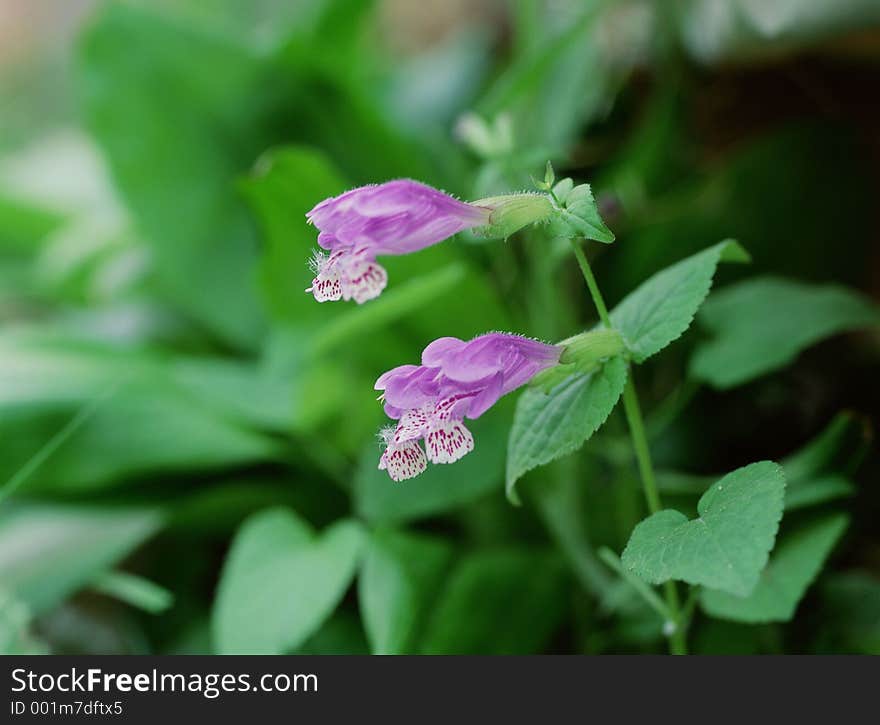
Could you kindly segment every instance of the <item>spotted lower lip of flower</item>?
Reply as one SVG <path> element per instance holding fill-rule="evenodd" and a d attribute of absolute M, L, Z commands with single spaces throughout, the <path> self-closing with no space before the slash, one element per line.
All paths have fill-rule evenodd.
<path fill-rule="evenodd" d="M 454 338 L 439 338 L 426 347 L 422 355 L 422 365 L 402 365 L 380 376 L 375 387 L 381 391 L 386 413 L 398 421 L 396 428 L 387 428 L 382 435 L 386 447 L 378 465 L 395 480 L 413 477 L 425 469 L 427 460 L 435 464 L 454 463 L 475 448 L 474 438 L 463 422 L 465 418 L 477 419 L 503 395 L 525 384 L 540 372 L 558 364 L 563 348 L 507 333 L 489 333 L 467 342 Z M 424 439 L 425 452 L 418 443 Z"/>
<path fill-rule="evenodd" d="M 387 274 L 384 268 L 366 253 L 338 251 L 328 255 L 317 252 L 312 259 L 311 266 L 315 276 L 310 287 L 305 290 L 313 295 L 318 302 L 345 300 L 353 300 L 361 304 L 380 295 L 387 284 Z"/>
<path fill-rule="evenodd" d="M 413 478 L 426 470 L 427 464 L 425 454 L 416 440 L 410 440 L 399 442 L 394 441 L 394 429 L 390 427 L 381 432 L 380 436 L 386 446 L 380 458 L 378 470 L 386 470 L 392 479 L 397 482 Z"/>
<path fill-rule="evenodd" d="M 376 256 L 409 254 L 440 242 L 465 229 L 486 226 L 493 210 L 485 206 L 465 203 L 431 187 L 412 180 L 400 179 L 381 184 L 360 187 L 321 202 L 306 215 L 308 220 L 319 229 L 318 243 L 330 255 L 318 255 L 313 284 L 307 289 L 319 302 L 351 299 L 361 303 L 378 296 L 387 284 L 387 275 L 382 267 L 376 263 Z"/>

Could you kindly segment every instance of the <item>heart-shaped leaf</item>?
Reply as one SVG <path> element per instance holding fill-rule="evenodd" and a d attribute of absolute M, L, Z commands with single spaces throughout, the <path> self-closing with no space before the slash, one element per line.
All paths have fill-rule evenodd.
<path fill-rule="evenodd" d="M 284 509 L 270 509 L 256 514 L 244 522 L 235 539 L 224 566 L 213 613 L 213 628 L 216 650 L 221 653 L 248 654 L 279 654 L 291 651 L 304 642 L 330 616 L 350 584 L 358 562 L 364 539 L 362 527 L 355 521 L 340 520 L 317 537 L 308 524 L 291 511 Z"/>
<path fill-rule="evenodd" d="M 739 597 L 710 589 L 702 590 L 700 599 L 702 608 L 710 615 L 721 618 L 750 623 L 791 620 L 807 589 L 819 573 L 826 559 L 848 525 L 848 516 L 841 514 L 833 514 L 804 525 L 793 531 L 785 531 L 758 584 L 748 597 Z"/>
<path fill-rule="evenodd" d="M 698 502 L 698 519 L 691 520 L 676 510 L 665 510 L 654 514 L 636 526 L 622 556 L 624 566 L 650 583 L 657 584 L 673 579 L 706 586 L 740 596 L 748 596 L 755 587 L 773 546 L 783 510 L 785 480 L 782 468 L 776 463 L 765 461 L 745 466 L 725 476 L 708 490 Z"/>

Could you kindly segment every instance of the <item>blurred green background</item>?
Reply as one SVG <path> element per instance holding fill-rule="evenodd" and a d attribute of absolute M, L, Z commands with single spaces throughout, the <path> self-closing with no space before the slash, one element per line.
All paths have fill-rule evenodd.
<path fill-rule="evenodd" d="M 880 652 L 880 465 L 872 439 L 880 406 L 880 339 L 871 302 L 880 292 L 880 6 L 875 0 L 599 2 L 567 0 L 178 0 L 119 2 L 3 0 L 0 14 L 0 651 L 70 653 L 349 652 L 508 653 L 663 652 L 662 622 L 595 557 L 599 545 L 619 552 L 644 512 L 621 412 L 577 455 L 531 473 L 523 482 L 523 507 L 510 506 L 503 495 L 505 451 L 514 400 L 505 400 L 473 426 L 478 448 L 460 463 L 397 485 L 375 469 L 382 413 L 371 384 L 387 368 L 415 360 L 430 339 L 503 329 L 557 341 L 593 323 L 591 306 L 567 251 L 533 231 L 491 244 L 464 235 L 411 257 L 383 260 L 392 282 L 383 297 L 369 305 L 317 304 L 304 292 L 315 235 L 303 215 L 315 202 L 353 186 L 398 177 L 414 177 L 468 199 L 529 187 L 550 158 L 559 175 L 591 182 L 617 243 L 590 251 L 604 293 L 612 304 L 654 271 L 726 237 L 736 237 L 754 256 L 749 268 L 723 269 L 696 328 L 638 374 L 666 501 L 691 509 L 708 476 L 763 458 L 785 461 L 810 487 L 790 525 L 833 511 L 850 515 L 850 526 L 795 612 L 771 622 L 745 623 L 697 615 L 691 632 L 694 652 Z M 830 282 L 860 291 L 842 302 L 822 286 Z M 713 363 L 713 334 L 733 350 Z M 757 277 L 756 287 L 727 288 Z"/>

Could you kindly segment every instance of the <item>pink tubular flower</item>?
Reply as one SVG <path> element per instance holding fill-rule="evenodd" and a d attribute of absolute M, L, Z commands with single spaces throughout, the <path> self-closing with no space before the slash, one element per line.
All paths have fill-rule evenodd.
<path fill-rule="evenodd" d="M 318 302 L 354 299 L 358 304 L 377 297 L 387 284 L 387 273 L 376 261 L 376 256 L 408 254 L 440 242 L 462 230 L 488 224 L 491 209 L 462 202 L 440 191 L 412 180 L 402 179 L 379 184 L 360 187 L 321 202 L 306 215 L 308 220 L 319 229 L 318 244 L 329 253 L 317 252 L 312 262 L 314 279 L 309 289 Z"/>
<path fill-rule="evenodd" d="M 403 365 L 386 372 L 376 381 L 375 388 L 381 391 L 386 413 L 399 423 L 382 431 L 382 439 L 386 446 L 379 463 L 379 469 L 387 470 L 392 480 L 399 481 L 414 477 L 426 469 L 428 460 L 438 464 L 455 462 L 474 448 L 473 437 L 463 423 L 464 417 L 476 419 L 492 406 L 500 397 L 525 384 L 539 372 L 558 363 L 563 348 L 507 333 L 488 333 L 467 342 L 451 337 L 437 339 L 422 351 L 422 365 Z M 424 438 L 427 455 L 418 443 Z"/>

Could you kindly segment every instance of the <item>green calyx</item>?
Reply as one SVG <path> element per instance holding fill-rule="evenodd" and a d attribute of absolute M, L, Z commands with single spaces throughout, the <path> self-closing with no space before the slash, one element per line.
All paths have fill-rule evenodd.
<path fill-rule="evenodd" d="M 616 329 L 601 328 L 582 333 L 562 341 L 560 345 L 565 348 L 559 360 L 563 364 L 591 364 L 605 358 L 619 354 L 624 351 L 625 345 L 622 337 Z"/>
<path fill-rule="evenodd" d="M 482 236 L 496 238 L 506 238 L 524 227 L 534 223 L 545 221 L 554 211 L 553 205 L 548 195 L 536 193 L 520 193 L 486 198 L 471 202 L 472 205 L 491 209 L 489 224 L 475 231 Z"/>
<path fill-rule="evenodd" d="M 625 352 L 626 347 L 622 337 L 616 330 L 603 328 L 585 332 L 562 341 L 559 345 L 564 348 L 558 365 L 543 371 L 532 379 L 531 385 L 547 392 L 571 375 L 577 373 L 588 373 L 594 371 L 606 359 L 620 355 Z"/>

